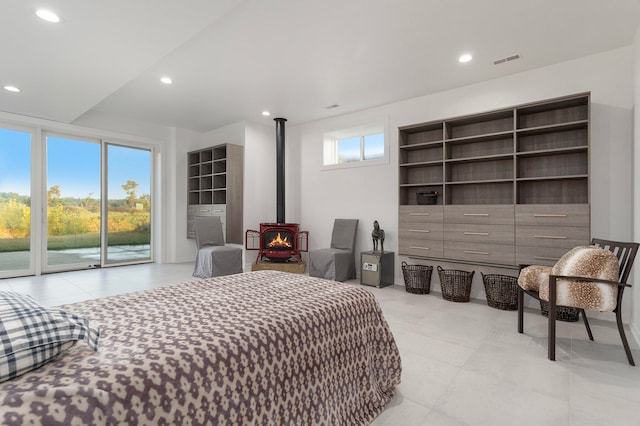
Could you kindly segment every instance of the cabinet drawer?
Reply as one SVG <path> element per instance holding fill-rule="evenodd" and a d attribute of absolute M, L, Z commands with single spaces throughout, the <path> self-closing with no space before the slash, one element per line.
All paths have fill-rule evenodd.
<path fill-rule="evenodd" d="M 226 205 L 224 204 L 213 204 L 215 205 L 211 205 L 211 215 L 218 215 L 216 216 L 226 215 Z"/>
<path fill-rule="evenodd" d="M 444 223 L 460 223 L 483 224 L 510 225 L 514 224 L 514 205 L 446 205 L 444 211 Z"/>
<path fill-rule="evenodd" d="M 404 239 L 399 242 L 399 254 L 409 256 L 415 256 L 430 257 L 443 258 L 443 241 Z"/>
<path fill-rule="evenodd" d="M 445 241 L 444 246 L 444 253 L 446 258 L 459 260 L 506 265 L 515 265 L 515 260 L 514 245 L 472 243 Z"/>
<path fill-rule="evenodd" d="M 536 247 L 518 246 L 516 249 L 516 263 L 526 265 L 534 265 L 553 266 L 564 254 L 570 250 L 570 248 Z"/>
<path fill-rule="evenodd" d="M 494 225 L 472 224 L 452 224 L 448 223 L 444 225 L 444 239 L 447 241 L 454 241 L 476 243 L 509 244 L 514 245 L 514 227 L 511 225 Z"/>
<path fill-rule="evenodd" d="M 516 224 L 521 225 L 539 225 L 562 226 L 589 226 L 589 220 L 590 210 L 588 204 L 529 205 L 516 205 Z"/>
<path fill-rule="evenodd" d="M 226 204 L 204 204 L 202 205 L 189 205 L 187 209 L 187 216 L 209 216 L 216 215 L 218 216 L 226 214 Z"/>
<path fill-rule="evenodd" d="M 584 226 L 580 227 L 564 226 L 566 227 L 554 226 L 543 227 L 541 226 L 528 226 L 522 225 L 516 227 L 516 242 L 517 246 L 571 248 L 582 245 L 589 245 L 590 241 L 589 234 L 589 227 Z"/>
<path fill-rule="evenodd" d="M 403 223 L 430 222 L 442 222 L 443 218 L 443 205 L 425 206 L 410 205 L 412 206 L 400 206 L 399 212 L 400 226 L 402 227 Z"/>
<path fill-rule="evenodd" d="M 422 240 L 426 239 L 431 240 L 438 240 L 442 241 L 443 237 L 443 223 L 438 223 L 425 222 L 421 223 L 410 223 L 400 227 L 399 234 L 400 239 L 415 239 Z"/>

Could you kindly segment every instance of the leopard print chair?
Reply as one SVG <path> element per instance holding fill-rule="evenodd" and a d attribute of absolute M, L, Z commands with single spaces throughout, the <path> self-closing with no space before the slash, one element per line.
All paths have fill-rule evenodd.
<path fill-rule="evenodd" d="M 518 332 L 523 334 L 523 317 L 524 293 L 528 294 L 540 300 L 549 302 L 549 329 L 548 356 L 550 360 L 555 360 L 555 348 L 556 306 L 576 307 L 582 316 L 590 340 L 594 339 L 584 310 L 593 310 L 616 313 L 617 325 L 629 364 L 635 365 L 622 324 L 621 310 L 624 288 L 630 286 L 627 282 L 639 244 L 635 243 L 623 243 L 594 239 L 591 246 L 580 246 L 569 251 L 552 267 L 534 265 L 522 268 L 518 280 L 519 289 L 518 296 Z"/>

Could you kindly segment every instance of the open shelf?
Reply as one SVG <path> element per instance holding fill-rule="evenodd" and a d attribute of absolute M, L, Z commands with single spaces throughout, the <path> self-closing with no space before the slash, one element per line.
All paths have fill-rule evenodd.
<path fill-rule="evenodd" d="M 243 204 L 242 194 L 243 188 L 243 147 L 229 144 L 224 144 L 187 153 L 187 192 L 188 203 L 187 220 L 187 238 L 194 238 L 195 234 L 193 230 L 194 216 L 201 215 L 219 215 L 225 225 L 225 236 L 227 242 L 241 244 L 243 240 L 242 212 Z M 223 208 L 212 208 L 212 205 L 224 205 Z M 193 206 L 201 206 L 194 209 Z"/>
<path fill-rule="evenodd" d="M 571 176 L 589 176 L 589 94 L 579 94 L 570 96 L 467 116 L 401 127 L 399 131 L 399 163 L 400 185 L 440 185 L 443 181 L 450 185 L 511 181 L 513 193 L 519 193 L 518 186 L 530 179 L 550 181 L 567 179 Z M 556 197 L 550 202 L 562 204 L 572 200 L 589 198 L 587 193 L 567 195 L 564 191 L 555 191 Z M 447 195 L 444 200 L 445 204 L 457 203 L 460 197 Z M 576 190 L 589 191 L 581 185 Z"/>
<path fill-rule="evenodd" d="M 513 138 L 513 134 L 510 132 L 508 137 L 498 138 L 493 137 L 479 140 L 475 139 L 464 139 L 464 142 L 457 140 L 453 142 L 447 142 L 446 159 L 462 159 L 470 157 L 477 157 L 497 155 L 512 154 L 514 150 Z"/>
<path fill-rule="evenodd" d="M 417 192 L 437 192 L 440 196 L 437 197 L 437 204 L 442 206 L 443 198 L 441 195 L 443 192 L 442 184 L 438 184 L 420 185 L 417 184 L 413 185 L 402 185 L 400 188 L 400 205 L 418 205 L 417 197 Z"/>
<path fill-rule="evenodd" d="M 515 267 L 517 258 L 539 249 L 527 237 L 527 232 L 537 232 L 541 235 L 563 235 L 572 232 L 580 236 L 578 240 L 587 244 L 590 231 L 589 216 L 589 161 L 590 94 L 583 93 L 476 114 L 414 125 L 399 128 L 399 255 L 414 256 L 404 238 L 408 235 L 424 246 L 440 248 L 436 257 L 446 261 L 465 262 L 460 253 L 480 250 L 473 246 L 478 240 L 456 240 L 451 232 L 442 232 L 443 226 L 450 230 L 463 226 L 476 236 L 483 235 L 482 251 L 494 253 L 486 259 L 486 264 L 506 262 Z M 417 194 L 422 191 L 439 193 L 436 202 L 440 209 L 421 206 Z M 418 236 L 410 231 L 417 223 L 428 229 L 441 229 L 440 233 L 426 233 Z"/>
<path fill-rule="evenodd" d="M 478 205 L 485 204 L 489 205 L 502 204 L 512 205 L 514 201 L 513 181 L 509 180 L 505 181 L 495 180 L 484 182 L 461 182 L 457 184 L 448 184 L 446 188 L 446 195 L 445 200 L 447 205 Z"/>
<path fill-rule="evenodd" d="M 589 202 L 588 191 L 588 178 L 585 174 L 584 176 L 569 176 L 561 178 L 537 179 L 533 179 L 521 180 L 518 185 L 517 194 L 517 204 L 557 204 L 555 200 L 560 199 L 564 200 L 563 204 L 585 204 Z"/>
<path fill-rule="evenodd" d="M 560 125 L 572 123 L 580 121 L 587 121 L 589 118 L 589 102 L 588 97 L 578 95 L 578 96 L 555 101 L 538 103 L 518 108 L 516 108 L 517 122 L 516 129 L 539 128 L 537 127 Z"/>

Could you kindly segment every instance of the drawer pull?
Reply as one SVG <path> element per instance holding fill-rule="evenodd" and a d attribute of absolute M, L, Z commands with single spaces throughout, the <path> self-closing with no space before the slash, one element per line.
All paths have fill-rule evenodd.
<path fill-rule="evenodd" d="M 541 235 L 537 235 L 533 237 L 535 238 L 542 239 L 567 239 L 567 237 L 565 236 L 549 236 Z"/>
<path fill-rule="evenodd" d="M 487 217 L 490 215 L 487 213 L 465 213 L 462 215 L 467 216 L 474 216 Z"/>
<path fill-rule="evenodd" d="M 468 250 L 464 250 L 464 253 L 471 254 L 488 255 L 490 254 L 488 252 L 476 251 Z"/>
<path fill-rule="evenodd" d="M 212 210 L 212 212 L 222 213 L 224 211 L 222 210 Z"/>
<path fill-rule="evenodd" d="M 534 214 L 534 217 L 540 217 L 544 218 L 547 217 L 554 218 L 567 217 L 567 214 Z"/>
<path fill-rule="evenodd" d="M 197 211 L 202 212 L 209 212 L 209 210 L 207 209 L 200 209 Z"/>
<path fill-rule="evenodd" d="M 411 246 L 408 248 L 415 249 L 425 250 L 429 250 L 431 249 L 427 247 L 415 246 Z"/>
<path fill-rule="evenodd" d="M 421 233 L 430 233 L 430 230 L 424 230 L 411 229 L 408 231 L 412 232 Z"/>
<path fill-rule="evenodd" d="M 464 232 L 464 235 L 471 235 L 484 236 L 488 236 L 491 235 L 487 232 Z"/>
<path fill-rule="evenodd" d="M 543 260 L 556 261 L 556 262 L 560 259 L 556 258 L 540 256 L 535 256 L 532 258 L 539 260 Z"/>
<path fill-rule="evenodd" d="M 412 212 L 408 214 L 411 216 L 430 216 L 430 213 L 420 213 Z"/>

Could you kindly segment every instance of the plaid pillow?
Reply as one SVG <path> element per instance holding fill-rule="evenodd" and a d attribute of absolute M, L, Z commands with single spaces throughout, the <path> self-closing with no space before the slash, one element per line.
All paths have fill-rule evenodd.
<path fill-rule="evenodd" d="M 98 327 L 93 327 L 89 320 L 59 309 L 52 309 L 41 306 L 30 296 L 12 292 L 0 292 L 0 382 L 7 380 L 36 369 L 54 359 L 63 352 L 75 345 L 78 340 L 84 340 L 92 350 L 97 351 L 100 332 Z"/>

